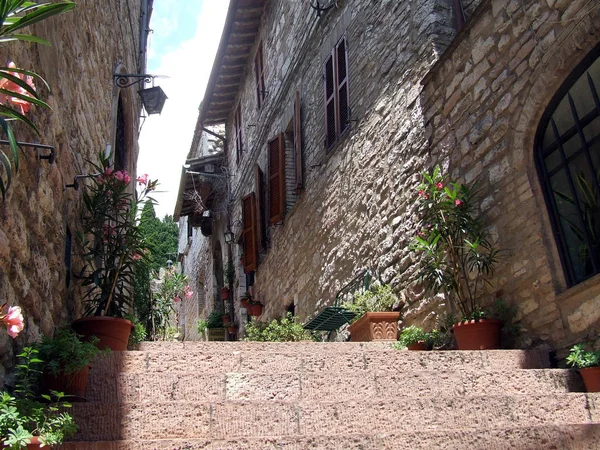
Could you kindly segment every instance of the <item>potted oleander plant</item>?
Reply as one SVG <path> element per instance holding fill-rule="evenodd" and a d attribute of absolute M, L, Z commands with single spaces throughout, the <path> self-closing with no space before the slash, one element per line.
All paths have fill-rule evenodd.
<path fill-rule="evenodd" d="M 398 329 L 397 325 L 400 318 L 400 312 L 393 310 L 399 301 L 391 286 L 386 284 L 374 283 L 369 289 L 363 292 L 356 293 L 350 301 L 343 303 L 345 308 L 355 313 L 355 318 L 348 328 L 352 341 L 358 342 L 363 341 L 383 340 L 384 341 L 396 341 L 397 337 Z"/>
<path fill-rule="evenodd" d="M 15 450 L 25 448 L 34 449 L 46 445 L 51 446 L 59 444 L 76 433 L 77 427 L 73 418 L 66 410 L 72 406 L 64 400 L 64 393 L 54 391 L 49 394 L 42 394 L 40 398 L 35 391 L 41 372 L 42 361 L 38 358 L 38 350 L 27 346 L 19 356 L 21 360 L 16 367 L 16 384 L 13 392 L 4 391 L 0 393 L 0 438 L 5 447 Z"/>
<path fill-rule="evenodd" d="M 113 169 L 112 156 L 100 151 L 97 164 L 89 160 L 92 169 L 89 184 L 83 191 L 83 231 L 78 233 L 83 251 L 84 266 L 78 276 L 85 292 L 83 299 L 88 305 L 84 318 L 75 321 L 72 325 L 76 332 L 85 336 L 97 336 L 99 347 L 119 351 L 127 350 L 129 336 L 134 325 L 124 317 L 131 312 L 131 303 L 134 296 L 132 290 L 135 285 L 134 278 L 134 267 L 137 261 L 147 257 L 146 247 L 138 223 L 138 211 L 144 201 L 155 201 L 147 195 L 155 189 L 158 183 L 149 179 L 146 174 L 138 178 L 139 193 L 131 184 L 132 179 L 126 171 Z"/>
<path fill-rule="evenodd" d="M 491 285 L 490 280 L 498 260 L 499 251 L 494 245 L 475 208 L 475 190 L 463 184 L 450 182 L 437 166 L 430 174 L 424 171 L 422 181 L 418 188 L 417 203 L 419 218 L 417 231 L 411 248 L 419 253 L 421 257 L 418 272 L 420 281 L 429 293 L 434 295 L 443 294 L 450 304 L 453 313 L 458 314 L 461 319 L 452 329 L 460 350 L 499 349 L 502 321 L 489 318 L 485 305 L 484 286 Z"/>
<path fill-rule="evenodd" d="M 101 351 L 97 346 L 98 337 L 92 337 L 88 340 L 82 340 L 80 336 L 67 327 L 57 331 L 53 337 L 44 337 L 40 343 L 36 345 L 41 361 L 43 359 L 42 390 L 45 394 L 54 391 L 60 391 L 68 395 L 71 401 L 85 400 L 88 374 L 91 362 Z"/>
<path fill-rule="evenodd" d="M 587 392 L 600 392 L 600 351 L 593 351 L 587 350 L 585 344 L 580 343 L 572 347 L 566 361 L 569 366 L 577 368 L 582 376 Z"/>

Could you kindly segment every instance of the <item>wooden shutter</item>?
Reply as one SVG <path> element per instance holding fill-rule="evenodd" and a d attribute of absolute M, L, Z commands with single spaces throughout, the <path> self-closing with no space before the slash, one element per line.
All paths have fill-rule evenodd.
<path fill-rule="evenodd" d="M 257 53 L 255 59 L 255 69 L 256 83 L 257 101 L 258 109 L 260 109 L 264 100 L 265 94 L 264 71 L 264 67 L 263 48 L 262 43 L 258 47 Z"/>
<path fill-rule="evenodd" d="M 242 212 L 243 234 L 244 257 L 243 260 L 245 274 L 254 271 L 257 269 L 258 252 L 256 234 L 256 197 L 254 193 L 252 193 L 242 198 Z"/>
<path fill-rule="evenodd" d="M 296 192 L 298 195 L 303 189 L 303 178 L 302 145 L 302 139 L 301 135 L 302 131 L 301 124 L 301 111 L 300 94 L 297 90 L 294 108 L 294 148 L 295 170 Z"/>
<path fill-rule="evenodd" d="M 324 76 L 325 106 L 325 129 L 326 133 L 325 140 L 326 147 L 329 148 L 336 142 L 336 103 L 335 99 L 336 89 L 334 86 L 334 51 L 332 54 L 326 61 L 324 65 Z"/>
<path fill-rule="evenodd" d="M 279 137 L 269 142 L 269 203 L 269 221 L 271 225 L 282 221 L 285 214 L 285 171 L 284 136 L 282 133 Z"/>
<path fill-rule="evenodd" d="M 234 117 L 235 138 L 236 142 L 236 162 L 239 164 L 243 150 L 242 132 L 241 111 L 241 105 L 238 105 L 235 112 Z"/>
<path fill-rule="evenodd" d="M 265 222 L 266 215 L 265 212 L 265 203 L 264 174 L 257 163 L 255 166 L 256 205 L 256 216 L 257 220 L 256 223 L 258 242 L 259 247 L 266 250 L 267 244 L 267 238 Z"/>
<path fill-rule="evenodd" d="M 338 137 L 349 127 L 349 104 L 348 75 L 347 52 L 347 43 L 344 36 L 337 45 L 336 50 L 336 70 L 338 115 L 338 121 L 337 125 Z"/>

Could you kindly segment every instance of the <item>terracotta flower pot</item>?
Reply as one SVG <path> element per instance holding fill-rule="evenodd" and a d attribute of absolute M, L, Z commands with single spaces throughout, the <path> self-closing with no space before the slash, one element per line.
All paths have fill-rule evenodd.
<path fill-rule="evenodd" d="M 87 385 L 88 374 L 90 366 L 89 365 L 77 372 L 65 374 L 61 371 L 58 375 L 55 376 L 48 372 L 44 372 L 42 376 L 42 391 L 44 392 L 55 391 L 62 392 L 69 396 L 68 400 L 72 402 L 77 401 L 85 401 L 85 397 Z"/>
<path fill-rule="evenodd" d="M 488 319 L 483 319 L 476 322 L 472 321 L 458 323 L 452 327 L 456 339 L 457 345 L 459 350 L 475 350 L 500 349 L 500 334 L 502 326 L 502 322 L 498 320 Z"/>
<path fill-rule="evenodd" d="M 407 349 L 413 351 L 422 351 L 427 350 L 427 347 L 425 342 L 421 341 L 418 342 L 407 346 Z"/>
<path fill-rule="evenodd" d="M 249 304 L 249 302 L 247 298 L 242 298 L 241 301 L 241 306 L 245 308 L 248 308 Z"/>
<path fill-rule="evenodd" d="M 375 341 L 396 341 L 398 332 L 397 325 L 400 316 L 400 312 L 367 312 L 360 319 L 349 326 L 349 330 L 351 335 L 351 341 L 356 342 Z"/>
<path fill-rule="evenodd" d="M 263 309 L 263 305 L 259 303 L 252 303 L 254 304 L 249 304 L 247 308 L 248 312 L 249 315 L 254 316 L 260 316 L 262 313 Z"/>
<path fill-rule="evenodd" d="M 30 440 L 30 444 L 29 444 L 25 447 L 29 450 L 40 449 L 40 441 L 38 436 L 33 436 Z M 4 445 L 3 444 L 1 448 L 6 449 L 11 448 L 9 447 Z M 2 441 L 4 440 L 3 438 Z"/>
<path fill-rule="evenodd" d="M 579 370 L 584 382 L 587 392 L 600 392 L 600 367 L 590 367 L 588 368 L 584 368 Z"/>
<path fill-rule="evenodd" d="M 229 299 L 229 288 L 227 287 L 222 287 L 221 290 L 221 296 L 222 300 L 226 300 Z"/>
<path fill-rule="evenodd" d="M 228 333 L 231 334 L 236 334 L 237 332 L 238 327 L 234 325 L 232 325 L 228 327 Z"/>
<path fill-rule="evenodd" d="M 223 324 L 227 324 L 231 322 L 230 315 L 228 314 L 223 314 L 222 317 Z"/>
<path fill-rule="evenodd" d="M 74 321 L 71 326 L 75 332 L 88 338 L 92 336 L 98 336 L 99 340 L 97 347 L 102 350 L 108 348 L 114 351 L 123 351 L 127 349 L 129 336 L 134 326 L 132 322 L 126 319 L 102 316 L 92 316 L 79 319 Z"/>

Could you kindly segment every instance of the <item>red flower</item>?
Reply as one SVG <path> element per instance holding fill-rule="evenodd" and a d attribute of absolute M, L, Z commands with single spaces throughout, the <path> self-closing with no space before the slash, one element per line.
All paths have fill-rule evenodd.
<path fill-rule="evenodd" d="M 463 203 L 460 199 L 456 199 L 455 201 L 455 205 L 458 206 L 462 205 Z"/>
<path fill-rule="evenodd" d="M 419 190 L 418 194 L 420 198 L 421 197 L 425 197 L 425 192 L 423 190 Z"/>
<path fill-rule="evenodd" d="M 443 189 L 443 185 L 440 181 L 439 183 L 436 183 L 436 187 L 439 189 Z"/>

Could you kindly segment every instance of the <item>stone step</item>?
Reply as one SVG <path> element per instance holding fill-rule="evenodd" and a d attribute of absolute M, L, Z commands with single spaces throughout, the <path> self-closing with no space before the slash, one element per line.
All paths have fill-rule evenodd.
<path fill-rule="evenodd" d="M 348 373 L 322 372 L 260 373 L 255 372 L 237 373 L 217 373 L 211 374 L 191 372 L 169 373 L 127 373 L 109 377 L 90 375 L 86 397 L 88 401 L 111 403 L 134 402 L 201 401 L 250 400 L 255 401 L 317 401 L 352 400 L 386 398 L 391 390 L 398 397 L 509 395 L 551 393 L 584 392 L 584 387 L 578 372 L 562 369 L 538 369 L 505 371 L 501 373 L 468 369 L 462 370 L 395 372 L 386 371 L 380 372 L 360 371 Z"/>
<path fill-rule="evenodd" d="M 102 374 L 111 377 L 119 373 L 135 373 L 188 372 L 207 373 L 252 372 L 277 373 L 286 372 L 310 372 L 327 371 L 345 373 L 360 371 L 374 371 L 455 370 L 470 369 L 504 371 L 518 369 L 534 369 L 550 367 L 548 352 L 539 351 L 511 350 L 471 351 L 437 351 L 433 352 L 390 350 L 371 351 L 367 349 L 361 351 L 358 346 L 334 345 L 335 351 L 331 350 L 330 343 L 310 343 L 314 351 L 294 351 L 294 347 L 282 342 L 281 351 L 275 351 L 280 346 L 266 346 L 269 350 L 263 351 L 260 346 L 245 349 L 241 346 L 213 346 L 215 351 L 194 349 L 167 351 L 136 351 L 114 352 L 93 362 L 91 374 Z M 306 349 L 302 342 L 300 349 Z M 244 345 L 257 343 L 238 343 Z"/>
<path fill-rule="evenodd" d="M 88 403 L 73 404 L 72 411 L 80 428 L 76 440 L 98 441 L 170 439 L 214 439 L 269 436 L 290 437 L 319 435 L 334 436 L 350 436 L 358 430 L 368 435 L 411 432 L 417 429 L 421 431 L 438 431 L 442 429 L 476 429 L 481 432 L 497 428 L 551 425 L 600 423 L 600 394 L 573 393 L 545 395 L 500 395 L 496 396 L 397 398 L 397 391 L 390 390 L 387 399 L 352 401 L 284 401 L 166 402 L 143 403 L 131 402 L 122 404 Z"/>
<path fill-rule="evenodd" d="M 147 341 L 139 344 L 137 350 L 142 351 L 175 351 L 182 350 L 186 351 L 215 352 L 227 351 L 280 352 L 286 353 L 295 352 L 301 352 L 330 351 L 334 352 L 343 351 L 385 351 L 393 348 L 393 342 L 314 342 L 310 341 L 296 342 L 250 342 L 242 341 L 220 342 L 193 341 L 177 342 L 153 341 Z"/>
<path fill-rule="evenodd" d="M 343 436 L 320 435 L 277 437 L 198 439 L 130 440 L 106 442 L 71 442 L 58 447 L 58 450 L 192 450 L 196 449 L 213 450 L 282 450 L 303 450 L 307 449 L 338 450 L 467 450 L 477 449 L 496 450 L 589 450 L 597 448 L 600 441 L 600 424 L 569 424 L 498 428 L 486 430 L 441 430 L 385 433 L 376 435 L 359 434 L 355 433 Z"/>

